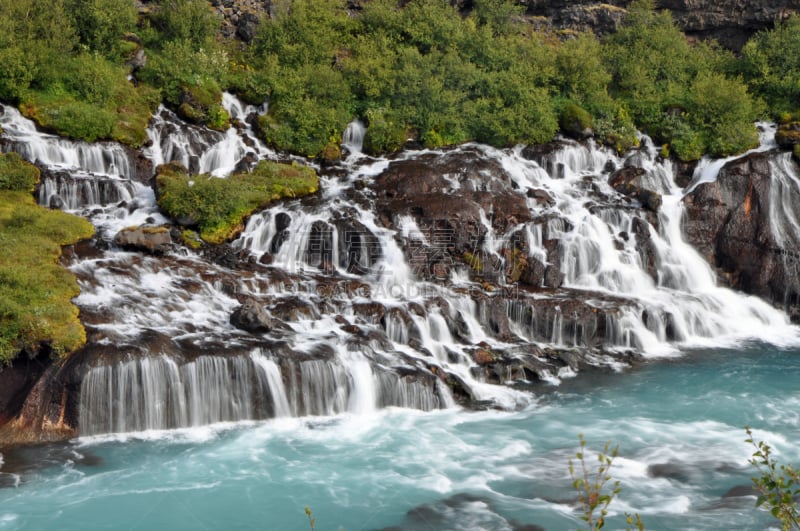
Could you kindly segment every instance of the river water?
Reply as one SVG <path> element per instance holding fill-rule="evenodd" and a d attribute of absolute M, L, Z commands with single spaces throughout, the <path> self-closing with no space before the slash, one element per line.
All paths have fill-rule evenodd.
<path fill-rule="evenodd" d="M 752 450 L 745 442 L 744 424 L 753 426 L 756 437 L 776 446 L 781 463 L 800 462 L 800 389 L 795 378 L 800 366 L 800 350 L 780 350 L 763 344 L 747 344 L 733 350 L 688 351 L 682 358 L 652 363 L 623 373 L 599 372 L 564 381 L 560 386 L 538 386 L 536 403 L 520 412 L 447 410 L 427 413 L 397 408 L 368 414 L 278 419 L 256 423 L 220 424 L 191 429 L 89 437 L 68 444 L 6 451 L 0 491 L 0 529 L 84 530 L 97 529 L 246 529 L 281 530 L 309 528 L 303 507 L 311 507 L 319 529 L 510 530 L 533 524 L 552 530 L 580 528 L 566 462 L 577 449 L 577 433 L 583 433 L 590 449 L 599 450 L 607 440 L 620 447 L 610 473 L 621 482 L 622 492 L 612 505 L 608 528 L 624 528 L 623 511 L 639 512 L 648 529 L 765 529 L 771 521 L 766 512 L 755 509 L 755 498 L 746 490 L 754 471 L 747 461 Z"/>

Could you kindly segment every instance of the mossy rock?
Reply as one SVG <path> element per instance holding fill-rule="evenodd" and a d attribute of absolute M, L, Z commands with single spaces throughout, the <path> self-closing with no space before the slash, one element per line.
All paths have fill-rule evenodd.
<path fill-rule="evenodd" d="M 792 149 L 800 143 L 800 121 L 793 121 L 781 125 L 776 132 L 775 137 L 776 142 L 782 149 Z"/>
<path fill-rule="evenodd" d="M 793 149 L 792 154 L 793 152 L 793 157 L 799 164 L 800 162 L 800 144 L 796 144 Z"/>
<path fill-rule="evenodd" d="M 319 158 L 327 162 L 333 162 L 337 161 L 341 159 L 341 148 L 339 144 L 335 141 L 330 141 L 326 146 L 319 155 Z"/>
<path fill-rule="evenodd" d="M 194 250 L 198 250 L 203 246 L 203 242 L 199 234 L 195 231 L 187 229 L 181 231 L 181 243 L 187 247 Z"/>
<path fill-rule="evenodd" d="M 177 109 L 177 114 L 182 118 L 192 123 L 206 126 L 217 131 L 224 131 L 230 126 L 230 117 L 221 104 L 222 98 L 222 91 L 214 82 L 208 82 L 195 85 L 185 84 L 181 85 L 180 103 Z"/>
<path fill-rule="evenodd" d="M 19 352 L 35 353 L 45 344 L 57 355 L 66 355 L 85 345 L 86 335 L 78 317 L 78 310 L 71 301 L 80 291 L 75 277 L 58 263 L 62 247 L 93 236 L 94 228 L 88 221 L 67 213 L 38 206 L 29 191 L 0 190 L 0 248 L 4 249 L 0 256 L 0 363 L 10 363 Z"/>
<path fill-rule="evenodd" d="M 0 190 L 33 192 L 36 185 L 40 180 L 40 172 L 38 168 L 26 161 L 18 154 L 18 153 L 10 152 L 12 153 L 0 154 Z"/>
<path fill-rule="evenodd" d="M 159 166 L 156 181 L 158 206 L 181 226 L 197 228 L 203 241 L 213 244 L 220 244 L 237 236 L 244 227 L 245 220 L 256 211 L 279 199 L 300 197 L 318 192 L 320 179 L 312 168 L 295 164 L 289 165 L 263 161 L 255 166 L 251 173 L 237 173 L 224 180 L 208 175 L 189 176 L 182 166 L 173 164 Z"/>
<path fill-rule="evenodd" d="M 559 125 L 563 133 L 571 137 L 578 139 L 584 139 L 593 136 L 593 120 L 590 113 L 576 104 L 570 103 L 564 107 L 559 118 Z"/>

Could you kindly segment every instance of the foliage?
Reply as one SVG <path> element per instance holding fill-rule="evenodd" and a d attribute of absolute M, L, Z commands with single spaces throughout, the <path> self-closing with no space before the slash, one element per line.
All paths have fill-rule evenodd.
<path fill-rule="evenodd" d="M 772 30 L 757 34 L 743 51 L 743 62 L 713 44 L 690 44 L 666 11 L 655 11 L 653 0 L 631 1 L 623 27 L 602 42 L 590 33 L 571 34 L 562 41 L 534 31 L 521 15 L 521 3 L 511 0 L 476 0 L 462 13 L 447 0 L 372 0 L 353 12 L 347 0 L 282 0 L 272 4 L 273 17 L 263 19 L 251 45 L 232 45 L 219 38 L 220 20 L 206 0 L 158 0 L 148 3 L 138 24 L 133 0 L 0 0 L 0 100 L 17 103 L 27 115 L 58 134 L 86 140 L 113 139 L 138 147 L 146 140 L 145 127 L 153 109 L 162 100 L 186 120 L 222 131 L 230 121 L 220 102 L 223 90 L 232 90 L 254 105 L 269 100 L 269 114 L 260 118 L 260 136 L 274 147 L 312 157 L 335 157 L 345 125 L 356 117 L 368 124 L 364 149 L 373 153 L 398 150 L 409 141 L 433 148 L 474 140 L 500 146 L 551 141 L 558 129 L 590 122 L 598 139 L 621 151 L 637 144 L 637 127 L 649 134 L 669 152 L 685 160 L 743 152 L 758 140 L 752 122 L 765 111 L 753 93 L 764 99 L 774 113 L 795 112 L 800 106 L 800 17 L 792 17 Z M 126 80 L 132 69 L 126 62 L 142 43 L 148 62 L 135 71 L 136 86 Z"/>
<path fill-rule="evenodd" d="M 766 507 L 772 516 L 781 522 L 783 531 L 788 531 L 792 529 L 800 530 L 800 513 L 796 499 L 800 496 L 800 471 L 789 465 L 778 465 L 773 457 L 772 448 L 763 441 L 756 442 L 750 428 L 746 425 L 745 430 L 748 437 L 745 442 L 753 446 L 755 450 L 749 462 L 758 470 L 760 476 L 752 478 L 753 483 L 760 494 L 756 502 L 757 507 Z"/>
<path fill-rule="evenodd" d="M 210 4 L 205 0 L 157 0 L 156 8 L 150 19 L 153 25 L 159 31 L 158 40 L 162 42 L 189 41 L 192 45 L 196 49 L 209 46 L 213 41 L 221 21 L 212 12 Z"/>
<path fill-rule="evenodd" d="M 316 520 L 317 519 L 313 518 L 311 509 L 307 506 L 306 505 L 305 510 L 304 510 L 309 522 L 310 530 L 313 531 L 315 530 Z"/>
<path fill-rule="evenodd" d="M 0 155 L 0 190 L 9 191 L 16 191 L 32 193 L 36 184 L 38 184 L 40 177 L 39 169 L 33 165 L 23 160 L 19 154 L 13 152 Z"/>
<path fill-rule="evenodd" d="M 128 80 L 129 68 L 123 65 L 120 55 L 122 38 L 135 22 L 135 10 L 130 2 L 119 0 L 57 0 L 50 2 L 40 0 L 0 1 L 0 99 L 19 103 L 21 110 L 44 127 L 62 135 L 84 140 L 114 139 L 137 147 L 146 139 L 145 128 L 158 101 L 152 98 L 152 89 L 146 86 L 134 87 Z"/>
<path fill-rule="evenodd" d="M 800 106 L 800 15 L 795 15 L 776 25 L 775 29 L 763 31 L 757 34 L 747 43 L 742 51 L 742 71 L 747 81 L 756 93 L 764 99 L 775 116 L 782 112 L 795 112 Z"/>
<path fill-rule="evenodd" d="M 612 478 L 609 472 L 618 453 L 618 446 L 610 449 L 610 443 L 606 442 L 602 450 L 597 456 L 598 464 L 596 469 L 592 469 L 586 462 L 586 442 L 582 434 L 579 434 L 579 450 L 575 455 L 579 468 L 577 469 L 572 459 L 569 460 L 569 472 L 573 482 L 573 488 L 577 491 L 581 508 L 581 519 L 585 521 L 592 531 L 597 531 L 604 527 L 609 505 L 621 491 L 620 482 L 616 481 L 609 485 Z M 630 515 L 626 513 L 626 522 L 639 530 L 644 530 L 644 525 L 638 514 Z"/>
<path fill-rule="evenodd" d="M 62 245 L 68 245 L 91 236 L 94 230 L 91 224 L 82 218 L 58 211 L 52 211 L 36 205 L 29 191 L 9 191 L 5 188 L 0 191 L 0 246 L 4 251 L 0 256 L 0 363 L 9 363 L 20 351 L 36 352 L 41 344 L 46 343 L 58 354 L 65 355 L 82 346 L 85 341 L 85 332 L 78 318 L 78 310 L 70 301 L 80 292 L 73 274 L 58 264 Z M 5 164 L 0 169 L 0 184 L 10 181 Z"/>
<path fill-rule="evenodd" d="M 104 54 L 114 55 L 123 50 L 121 36 L 128 32 L 134 31 L 137 21 L 137 14 L 135 4 L 128 0 L 65 0 L 65 8 L 76 31 L 80 44 L 89 50 Z"/>
<path fill-rule="evenodd" d="M 254 212 L 277 200 L 305 196 L 316 192 L 319 187 L 319 179 L 313 169 L 304 166 L 280 164 L 262 160 L 250 173 L 235 174 L 225 179 L 217 178 L 209 175 L 189 176 L 185 169 L 176 164 L 166 165 L 159 167 L 157 178 L 158 204 L 163 211 L 183 225 L 198 227 L 201 239 L 209 243 L 218 244 L 230 239 L 242 229 L 244 220 Z"/>
<path fill-rule="evenodd" d="M 611 37 L 604 49 L 612 76 L 611 93 L 629 109 L 634 122 L 654 137 L 658 143 L 675 143 L 671 150 L 684 160 L 696 159 L 705 152 L 716 157 L 746 150 L 758 142 L 753 123 L 761 111 L 740 79 L 726 76 L 724 71 L 728 62 L 728 54 L 710 45 L 690 46 L 667 12 L 655 12 L 652 0 L 636 0 L 629 6 L 629 14 L 623 27 Z"/>

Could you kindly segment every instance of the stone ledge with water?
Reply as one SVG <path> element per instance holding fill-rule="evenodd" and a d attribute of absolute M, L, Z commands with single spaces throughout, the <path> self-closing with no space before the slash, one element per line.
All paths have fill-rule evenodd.
<path fill-rule="evenodd" d="M 686 197 L 668 160 L 660 160 L 646 136 L 641 148 L 622 157 L 593 144 L 562 140 L 549 145 L 501 150 L 474 144 L 438 151 L 406 151 L 385 159 L 362 155 L 363 123 L 350 124 L 342 143 L 349 154 L 338 166 L 320 168 L 322 188 L 320 196 L 283 202 L 252 216 L 236 241 L 200 254 L 177 245 L 159 257 L 120 249 L 112 239 L 121 229 L 146 223 L 159 226 L 170 223 L 158 211 L 145 169 L 176 159 L 192 170 L 223 178 L 252 160 L 285 158 L 260 143 L 249 125 L 259 109 L 244 106 L 227 93 L 223 101 L 235 124 L 224 134 L 186 125 L 167 109 L 160 109 L 149 128 L 150 146 L 139 156 L 111 143 L 88 145 L 42 134 L 11 108 L 2 107 L 3 148 L 17 150 L 47 171 L 38 192 L 40 203 L 84 215 L 98 227 L 98 239 L 67 254 L 66 263 L 79 279 L 82 294 L 76 299 L 90 344 L 64 362 L 45 367 L 14 420 L 0 430 L 3 439 L 47 439 L 121 432 L 164 430 L 281 417 L 362 414 L 389 407 L 429 410 L 460 407 L 514 410 L 532 405 L 538 393 L 586 371 L 618 371 L 652 358 L 675 356 L 685 349 L 736 344 L 751 339 L 794 345 L 799 336 L 780 306 L 797 303 L 795 291 L 769 302 L 722 287 L 718 274 L 727 266 L 699 253 L 684 238 L 684 224 L 697 248 L 712 244 L 697 237 L 698 210 L 684 207 L 702 202 L 719 185 L 708 164 L 701 164 Z M 764 139 L 760 152 L 726 161 L 713 171 L 722 172 L 754 157 L 766 157 L 769 192 L 759 196 L 772 248 L 786 251 L 797 240 L 800 230 L 787 200 L 800 192 L 796 166 Z M 248 332 L 230 317 L 244 303 L 260 309 L 265 325 Z"/>

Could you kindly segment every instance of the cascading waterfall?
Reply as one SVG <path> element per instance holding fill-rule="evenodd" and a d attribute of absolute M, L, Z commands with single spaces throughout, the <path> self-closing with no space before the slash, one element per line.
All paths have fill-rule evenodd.
<path fill-rule="evenodd" d="M 215 423 L 303 415 L 331 415 L 346 412 L 361 414 L 391 406 L 429 410 L 453 403 L 448 393 L 437 387 L 405 378 L 395 373 L 383 371 L 374 373 L 366 358 L 347 364 L 334 360 L 310 360 L 284 363 L 284 369 L 265 353 L 254 351 L 248 356 L 204 355 L 182 364 L 166 356 L 154 356 L 107 363 L 90 369 L 82 381 L 80 396 L 81 433 L 85 435 L 201 426 Z"/>
<path fill-rule="evenodd" d="M 71 210 L 77 210 L 86 206 L 99 205 L 107 205 L 132 200 L 143 185 L 127 180 L 109 178 L 105 179 L 90 175 L 86 177 L 75 172 L 68 174 L 57 174 L 45 176 L 42 180 L 39 190 L 39 203 L 44 206 L 51 206 Z"/>
<path fill-rule="evenodd" d="M 92 364 L 81 383 L 79 421 L 81 434 L 179 428 L 222 422 L 305 415 L 362 414 L 392 406 L 429 410 L 454 406 L 453 382 L 471 399 L 513 409 L 532 401 L 528 392 L 493 384 L 491 371 L 473 361 L 476 348 L 491 358 L 496 351 L 536 357 L 541 349 L 584 349 L 589 362 L 615 366 L 616 352 L 633 349 L 647 356 L 674 354 L 679 346 L 718 344 L 755 336 L 775 341 L 797 338 L 785 315 L 759 300 L 718 287 L 711 267 L 682 239 L 682 192 L 674 183 L 670 163 L 658 161 L 652 144 L 643 137 L 644 148 L 623 158 L 593 144 L 562 142 L 557 150 L 532 161 L 520 149 L 502 150 L 470 145 L 445 152 L 403 152 L 391 160 L 350 157 L 338 171 L 345 175 L 323 177 L 324 201 L 288 201 L 253 215 L 232 247 L 266 268 L 231 270 L 184 252 L 161 257 L 139 256 L 112 250 L 71 263 L 83 291 L 75 302 L 103 344 L 139 344 L 142 337 L 157 338 L 147 353 L 116 359 L 108 356 Z M 502 189 L 521 195 L 531 214 L 530 220 L 496 226 L 499 208 L 481 207 L 476 219 L 483 238 L 474 245 L 496 265 L 492 290 L 485 289 L 476 272 L 458 263 L 435 281 L 426 279 L 413 251 L 437 245 L 420 219 L 405 211 L 390 220 L 374 206 L 375 194 L 357 192 L 374 184 L 392 163 L 468 152 L 501 168 L 504 175 L 446 173 L 448 195 Z M 11 147 L 43 165 L 71 172 L 69 179 L 50 178 L 41 184 L 40 203 L 86 212 L 94 205 L 108 207 L 101 213 L 92 208 L 91 220 L 106 233 L 146 222 L 162 222 L 151 190 L 130 182 L 131 165 L 123 148 L 110 144 L 86 145 L 43 135 L 13 109 L 3 107 L 2 125 Z M 222 102 L 237 125 L 222 133 L 184 124 L 170 111 L 160 108 L 147 131 L 152 143 L 146 152 L 155 166 L 175 159 L 195 171 L 226 177 L 249 155 L 256 160 L 278 158 L 254 137 L 250 122 L 262 109 L 247 107 L 226 92 Z M 643 168 L 642 184 L 664 198 L 659 212 L 644 213 L 635 202 L 626 202 L 607 184 L 609 169 L 628 165 Z M 792 239 L 800 230 L 787 200 L 800 192 L 800 180 L 777 158 L 774 165 L 774 231 Z M 243 297 L 256 299 L 282 324 L 263 334 L 247 334 L 230 325 L 230 314 Z M 513 247 L 559 279 L 516 292 L 502 273 L 510 267 Z M 539 379 L 557 383 L 560 374 L 573 375 L 573 367 L 506 366 L 502 379 L 526 379 L 533 371 Z M 364 125 L 353 123 L 341 141 L 352 154 L 360 153 Z M 180 346 L 159 350 L 164 337 Z M 262 345 L 292 344 L 291 352 Z"/>
<path fill-rule="evenodd" d="M 78 141 L 73 141 L 39 132 L 32 121 L 23 117 L 19 111 L 9 106 L 0 104 L 0 128 L 3 132 L 3 136 L 8 142 L 5 148 L 18 152 L 28 161 L 56 169 L 69 171 L 80 170 L 96 175 L 111 176 L 129 179 L 134 176 L 135 167 L 128 152 L 119 143 L 107 142 L 90 144 Z"/>
<path fill-rule="evenodd" d="M 363 123 L 359 120 L 355 120 L 350 123 L 346 127 L 342 137 L 342 146 L 348 149 L 351 154 L 359 154 L 362 152 L 365 133 L 366 133 L 366 129 Z"/>

